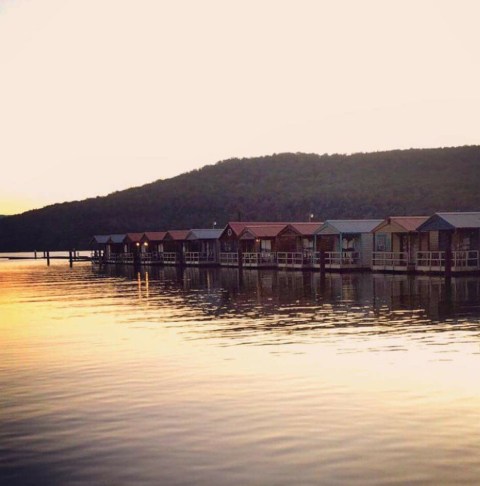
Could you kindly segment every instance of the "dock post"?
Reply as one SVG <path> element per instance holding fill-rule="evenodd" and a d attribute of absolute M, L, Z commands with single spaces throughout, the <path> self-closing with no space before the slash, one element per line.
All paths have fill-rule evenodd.
<path fill-rule="evenodd" d="M 325 275 L 325 251 L 326 250 L 322 249 L 320 251 L 320 271 L 322 276 Z"/>
<path fill-rule="evenodd" d="M 37 252 L 38 251 L 34 250 L 34 258 L 36 261 L 37 257 Z"/>
<path fill-rule="evenodd" d="M 73 267 L 73 255 L 74 253 L 71 249 L 69 252 L 69 263 L 70 267 Z"/>
<path fill-rule="evenodd" d="M 47 265 L 48 267 L 50 264 L 50 252 L 48 251 L 46 251 Z"/>
<path fill-rule="evenodd" d="M 140 253 L 137 248 L 136 252 L 134 249 L 133 256 L 133 263 L 135 268 L 141 267 L 140 266 L 141 262 Z"/>
<path fill-rule="evenodd" d="M 452 272 L 452 235 L 450 231 L 447 234 L 447 244 L 445 254 L 445 276 L 450 279 Z"/>

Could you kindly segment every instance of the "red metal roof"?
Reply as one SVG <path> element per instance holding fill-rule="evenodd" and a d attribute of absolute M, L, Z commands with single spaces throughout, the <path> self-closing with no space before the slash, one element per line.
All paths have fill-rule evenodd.
<path fill-rule="evenodd" d="M 277 236 L 282 230 L 286 228 L 287 224 L 282 224 L 276 223 L 278 224 L 265 224 L 248 226 L 244 228 L 240 237 L 242 237 L 248 233 L 250 233 L 253 238 L 273 238 Z"/>
<path fill-rule="evenodd" d="M 172 240 L 180 241 L 182 240 L 186 240 L 186 238 L 190 230 L 169 230 L 166 234 L 165 236 L 169 236 Z"/>
<path fill-rule="evenodd" d="M 126 236 L 126 238 L 132 242 L 139 242 L 141 239 L 144 233 L 127 233 Z"/>
<path fill-rule="evenodd" d="M 229 226 L 235 234 L 237 236 L 239 236 L 242 231 L 248 226 L 256 225 L 275 225 L 282 224 L 286 225 L 288 223 L 270 222 L 230 222 L 226 225 Z"/>
<path fill-rule="evenodd" d="M 303 236 L 313 236 L 316 230 L 317 230 L 324 224 L 321 222 L 302 222 L 298 223 L 290 223 L 290 227 L 291 226 Z"/>
<path fill-rule="evenodd" d="M 144 239 L 146 239 L 150 241 L 162 241 L 167 233 L 166 231 L 161 231 L 163 232 L 145 232 L 144 235 Z"/>
<path fill-rule="evenodd" d="M 320 227 L 324 223 L 316 222 L 229 222 L 226 227 L 230 227 L 237 237 L 239 236 L 246 227 L 257 226 L 274 226 L 283 225 L 283 227 L 289 224 L 291 225 L 298 231 L 304 235 L 313 235 L 313 232 Z"/>
<path fill-rule="evenodd" d="M 430 217 L 426 216 L 394 216 L 387 219 L 397 224 L 404 228 L 407 231 L 416 231 L 418 227 L 426 221 Z"/>

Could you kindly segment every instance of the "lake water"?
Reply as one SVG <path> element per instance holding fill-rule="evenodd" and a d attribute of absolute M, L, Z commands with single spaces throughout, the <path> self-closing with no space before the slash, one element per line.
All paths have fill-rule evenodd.
<path fill-rule="evenodd" d="M 184 485 L 403 484 L 478 484 L 480 473 L 480 278 L 471 277 L 454 278 L 447 285 L 443 278 L 357 274 L 320 276 L 316 273 L 198 269 L 155 268 L 138 273 L 131 268 L 100 268 L 54 260 L 49 268 L 44 261 L 0 261 L 0 484 L 26 485 L 123 484 Z"/>

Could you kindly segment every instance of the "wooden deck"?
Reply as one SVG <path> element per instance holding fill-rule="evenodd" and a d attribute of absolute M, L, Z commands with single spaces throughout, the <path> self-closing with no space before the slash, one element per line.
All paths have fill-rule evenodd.
<path fill-rule="evenodd" d="M 199 252 L 187 252 L 182 255 L 175 252 L 157 252 L 141 253 L 139 257 L 131 253 L 111 254 L 107 257 L 99 252 L 92 252 L 91 257 L 82 256 L 74 257 L 72 261 L 90 261 L 94 263 L 119 264 L 128 264 L 186 266 L 214 266 L 256 268 L 271 268 L 299 270 L 311 269 L 316 270 L 321 270 L 321 252 L 249 252 L 241 254 L 241 265 L 239 265 L 239 252 L 224 252 L 217 254 L 210 254 Z M 442 251 L 428 251 L 416 252 L 415 261 L 409 260 L 407 252 L 373 252 L 372 267 L 368 268 L 363 265 L 360 252 L 344 251 L 340 252 L 323 252 L 325 271 L 341 271 L 370 270 L 378 272 L 407 273 L 405 272 L 445 274 L 446 270 L 446 254 Z M 456 274 L 480 272 L 480 252 L 476 250 L 452 251 L 452 259 L 451 272 Z M 63 259 L 70 260 L 69 256 L 52 256 L 51 259 Z M 11 257 L 19 259 L 24 257 Z"/>

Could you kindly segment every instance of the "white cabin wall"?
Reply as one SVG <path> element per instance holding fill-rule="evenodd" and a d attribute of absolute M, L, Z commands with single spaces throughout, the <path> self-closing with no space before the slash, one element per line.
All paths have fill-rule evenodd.
<path fill-rule="evenodd" d="M 360 238 L 361 242 L 360 249 L 361 254 L 360 259 L 362 266 L 366 267 L 371 268 L 372 264 L 374 237 L 373 233 L 363 233 Z"/>
<path fill-rule="evenodd" d="M 429 243 L 430 251 L 438 251 L 439 249 L 439 232 L 437 231 L 431 231 L 427 234 L 429 234 Z"/>

